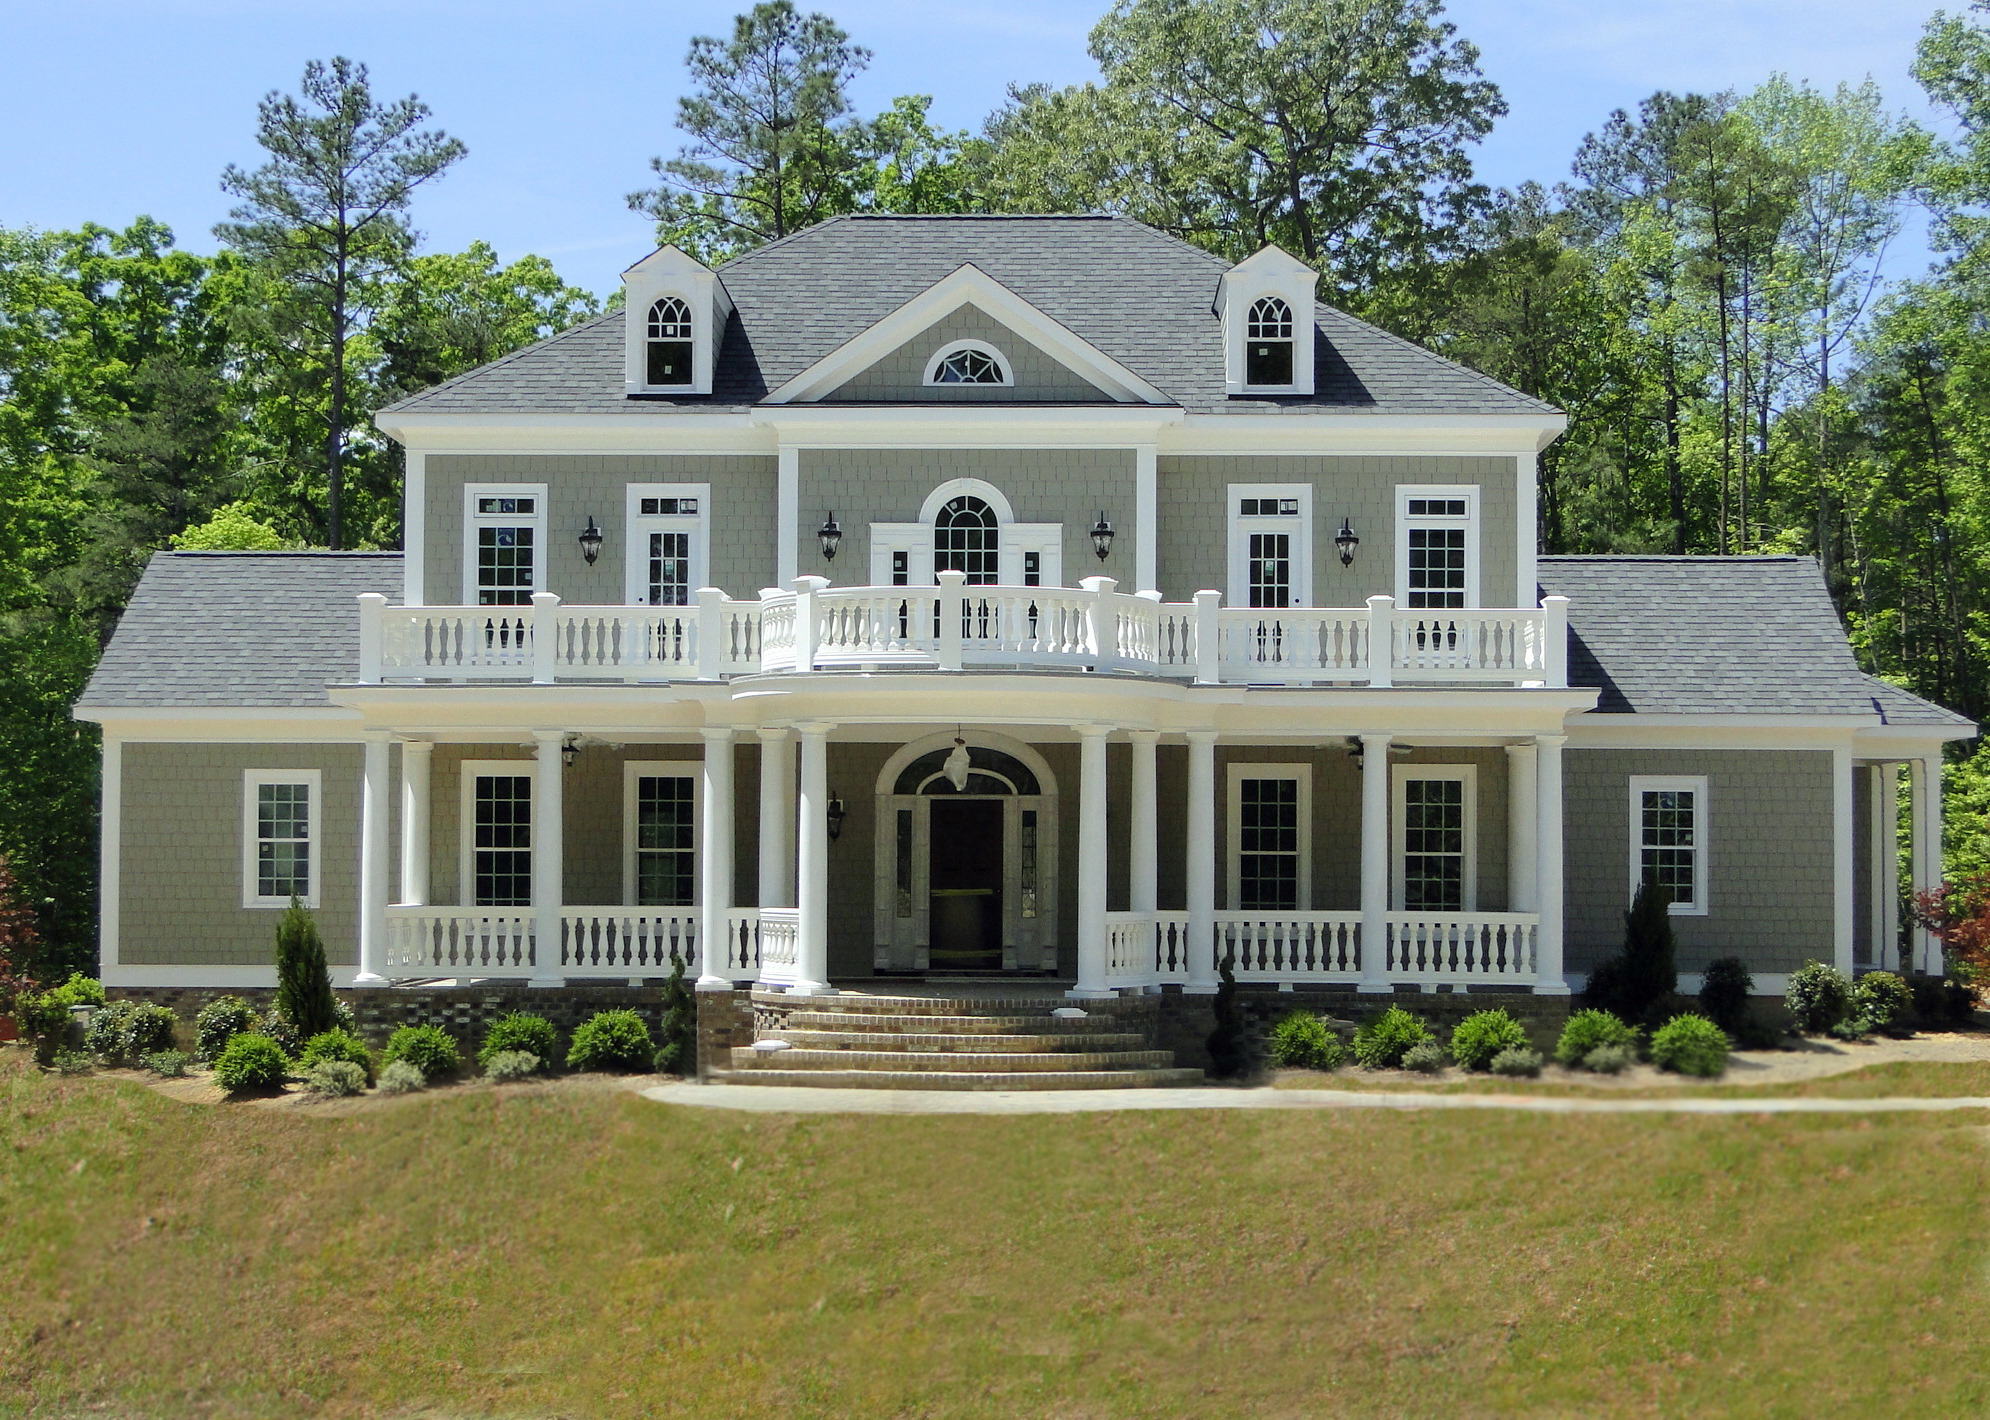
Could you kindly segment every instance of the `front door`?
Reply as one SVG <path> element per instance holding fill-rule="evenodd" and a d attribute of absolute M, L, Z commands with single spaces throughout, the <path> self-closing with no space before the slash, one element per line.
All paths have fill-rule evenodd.
<path fill-rule="evenodd" d="M 1002 969 L 1003 802 L 997 799 L 939 798 L 930 803 L 930 967 L 940 971 L 998 971 Z"/>

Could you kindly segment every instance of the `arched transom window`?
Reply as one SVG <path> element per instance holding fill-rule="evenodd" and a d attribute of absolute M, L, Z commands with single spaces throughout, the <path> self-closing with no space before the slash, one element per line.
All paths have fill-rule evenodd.
<path fill-rule="evenodd" d="M 967 494 L 948 500 L 937 514 L 934 527 L 934 571 L 963 570 L 968 585 L 988 585 L 998 582 L 999 565 L 999 524 L 994 510 L 981 499 Z"/>
<path fill-rule="evenodd" d="M 693 332 L 690 308 L 681 298 L 665 297 L 653 303 L 648 313 L 647 330 L 647 383 L 652 386 L 687 385 L 693 381 Z"/>
<path fill-rule="evenodd" d="M 969 767 L 965 788 L 957 790 L 945 772 L 949 749 L 937 749 L 915 759 L 901 771 L 892 791 L 900 795 L 951 795 L 957 793 L 976 795 L 1038 795 L 1041 791 L 1037 778 L 1028 767 L 1015 757 L 1001 751 L 979 746 L 968 747 Z"/>
<path fill-rule="evenodd" d="M 1006 364 L 999 352 L 978 342 L 964 342 L 946 349 L 939 353 L 929 367 L 926 380 L 928 385 L 981 385 L 1006 386 L 1012 383 Z"/>
<path fill-rule="evenodd" d="M 1264 297 L 1255 302 L 1249 311 L 1246 334 L 1246 382 L 1255 386 L 1286 386 L 1292 384 L 1294 377 L 1294 325 L 1290 307 L 1282 300 L 1275 297 Z"/>

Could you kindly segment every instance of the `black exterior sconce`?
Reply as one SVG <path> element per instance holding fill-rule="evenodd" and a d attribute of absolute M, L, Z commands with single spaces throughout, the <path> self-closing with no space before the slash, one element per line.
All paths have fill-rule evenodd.
<path fill-rule="evenodd" d="M 606 536 L 596 523 L 595 519 L 590 515 L 585 529 L 579 534 L 577 539 L 586 563 L 591 566 L 595 563 L 602 549 Z"/>
<path fill-rule="evenodd" d="M 843 532 L 832 511 L 817 531 L 819 548 L 825 560 L 833 562 L 838 550 Z"/>
<path fill-rule="evenodd" d="M 1334 544 L 1338 552 L 1341 564 L 1344 568 L 1351 565 L 1360 540 L 1345 516 L 1341 525 L 1334 538 Z"/>
<path fill-rule="evenodd" d="M 840 836 L 847 813 L 845 801 L 839 797 L 831 797 L 826 806 L 826 825 L 830 841 L 836 841 Z"/>
<path fill-rule="evenodd" d="M 1093 549 L 1100 560 L 1106 559 L 1109 554 L 1115 531 L 1113 526 L 1107 519 L 1105 513 L 1101 511 L 1096 522 L 1089 531 Z"/>

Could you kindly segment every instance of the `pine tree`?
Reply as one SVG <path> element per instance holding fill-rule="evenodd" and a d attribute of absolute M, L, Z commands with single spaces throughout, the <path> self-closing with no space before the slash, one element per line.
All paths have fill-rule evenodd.
<path fill-rule="evenodd" d="M 676 962 L 663 990 L 662 1016 L 659 1030 L 660 1042 L 654 1058 L 655 1067 L 659 1073 L 692 1074 L 696 1071 L 696 1000 L 684 981 L 684 965 L 681 959 Z"/>
<path fill-rule="evenodd" d="M 302 1042 L 339 1024 L 323 942 L 311 913 L 295 898 L 278 923 L 276 946 L 277 991 L 274 1009 L 295 1031 Z"/>

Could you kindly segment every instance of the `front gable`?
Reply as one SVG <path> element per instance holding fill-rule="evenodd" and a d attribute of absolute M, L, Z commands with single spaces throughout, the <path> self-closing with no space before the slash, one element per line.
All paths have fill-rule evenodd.
<path fill-rule="evenodd" d="M 1077 371 L 971 301 L 960 306 L 820 397 L 823 402 L 922 403 L 1115 403 L 1114 392 Z M 966 346 L 987 352 L 997 360 L 1008 381 L 997 384 L 928 384 L 933 364 L 943 353 Z"/>

